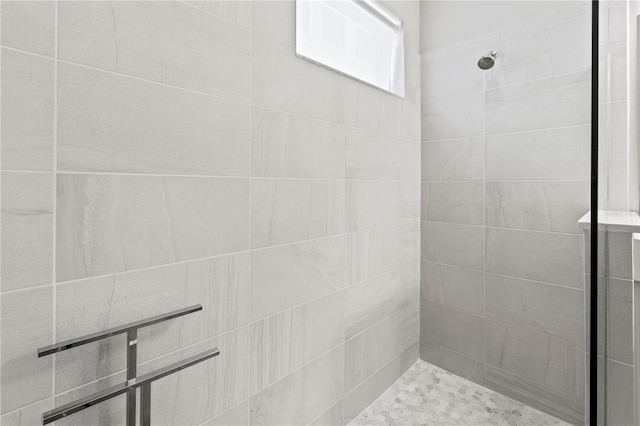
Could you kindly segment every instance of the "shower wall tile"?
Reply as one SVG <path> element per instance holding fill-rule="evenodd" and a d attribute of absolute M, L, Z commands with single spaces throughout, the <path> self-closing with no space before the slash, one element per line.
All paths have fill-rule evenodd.
<path fill-rule="evenodd" d="M 326 122 L 264 108 L 254 107 L 252 111 L 252 144 L 251 148 L 252 176 L 291 178 L 345 179 L 345 152 L 345 130 L 342 126 Z"/>
<path fill-rule="evenodd" d="M 345 396 L 343 405 L 344 413 L 344 419 L 342 424 L 347 424 L 353 419 L 385 391 L 405 372 L 413 365 L 418 358 L 418 343 L 415 343 L 380 369 L 380 370 L 373 374 Z"/>
<path fill-rule="evenodd" d="M 607 271 L 609 277 L 631 280 L 633 277 L 632 240 L 633 238 L 631 233 L 616 232 L 607 232 L 605 238 L 598 241 L 606 241 L 607 247 L 608 267 Z"/>
<path fill-rule="evenodd" d="M 58 73 L 58 166 L 60 170 L 79 171 L 234 176 L 247 176 L 249 172 L 250 128 L 250 107 L 242 103 L 187 91 L 97 70 L 60 63 Z"/>
<path fill-rule="evenodd" d="M 11 412 L 4 415 L 0 416 L 0 423 L 5 425 L 20 426 L 28 426 L 40 424 L 42 421 L 42 413 L 53 409 L 53 398 L 48 398 Z"/>
<path fill-rule="evenodd" d="M 474 46 L 470 48 L 463 48 L 446 55 L 422 55 L 421 68 L 421 101 L 426 102 L 432 100 L 462 95 L 483 90 L 485 82 L 485 76 L 482 70 L 478 69 L 474 64 L 478 59 L 478 48 Z"/>
<path fill-rule="evenodd" d="M 1 99 L 3 110 L 1 121 L 2 153 L 2 170 L 32 170 L 51 171 L 53 166 L 54 120 L 54 103 L 55 65 L 53 60 L 2 48 L 1 53 L 2 68 L 1 73 L 2 86 L 1 91 Z"/>
<path fill-rule="evenodd" d="M 299 370 L 251 397 L 250 402 L 250 425 L 260 425 L 307 424 L 332 406 L 344 396 L 344 374 L 345 346 L 340 346 L 312 362 Z M 305 394 L 305 398 L 299 397 Z"/>
<path fill-rule="evenodd" d="M 205 426 L 245 426 L 249 424 L 249 401 L 248 399 L 244 401 L 218 415 L 202 424 Z"/>
<path fill-rule="evenodd" d="M 545 28 L 545 38 L 548 46 L 552 70 L 554 75 L 558 75 L 591 68 L 591 14 L 586 14 L 564 22 Z"/>
<path fill-rule="evenodd" d="M 484 171 L 484 141 L 482 137 L 474 138 L 454 140 L 434 141 L 426 143 L 422 143 L 421 164 L 423 181 L 465 181 L 470 180 L 479 181 L 483 179 Z"/>
<path fill-rule="evenodd" d="M 251 312 L 252 320 L 260 319 L 343 288 L 347 283 L 347 273 L 345 257 L 345 237 L 337 236 L 253 251 L 251 265 Z"/>
<path fill-rule="evenodd" d="M 485 384 L 488 388 L 537 408 L 571 424 L 583 424 L 585 408 L 583 395 L 579 396 L 568 395 L 562 392 L 551 389 L 541 384 L 516 375 L 504 370 L 487 365 L 485 375 L 486 379 Z"/>
<path fill-rule="evenodd" d="M 0 24 L 1 45 L 47 56 L 54 56 L 56 24 L 56 3 L 49 1 L 4 1 L 2 5 Z"/>
<path fill-rule="evenodd" d="M 348 282 L 352 284 L 398 269 L 404 265 L 420 260 L 420 224 L 415 222 L 407 224 L 346 234 L 346 255 Z"/>
<path fill-rule="evenodd" d="M 348 129 L 346 136 L 346 179 L 373 179 L 384 180 L 388 179 L 419 180 L 420 176 L 419 166 L 420 146 L 419 142 L 411 142 L 406 140 L 359 129 Z"/>
<path fill-rule="evenodd" d="M 350 392 L 358 385 L 402 352 L 418 342 L 420 333 L 420 314 L 417 306 L 407 306 L 395 314 L 387 318 L 347 341 L 344 346 L 345 350 L 345 393 Z"/>
<path fill-rule="evenodd" d="M 255 393 L 298 369 L 329 350 L 344 342 L 344 315 L 346 302 L 344 293 L 339 292 L 267 318 L 251 325 L 251 394 Z"/>
<path fill-rule="evenodd" d="M 449 266 L 443 264 L 428 262 L 421 262 L 421 271 L 420 275 L 421 287 L 421 301 L 430 303 L 484 317 L 485 311 L 485 299 L 484 272 Z"/>
<path fill-rule="evenodd" d="M 485 122 L 487 134 L 492 134 L 588 124 L 590 117 L 590 75 L 588 70 L 564 75 L 486 91 L 486 107 Z"/>
<path fill-rule="evenodd" d="M 64 281 L 200 258 L 249 249 L 249 182 L 245 179 L 226 179 L 210 178 L 89 175 L 77 174 L 59 174 L 57 197 L 57 280 Z"/>
<path fill-rule="evenodd" d="M 1 223 L 2 231 L 0 239 L 1 243 L 1 285 L 0 290 L 4 292 L 49 284 L 52 282 L 53 261 L 54 179 L 52 173 L 22 173 L 2 172 L 1 177 Z"/>
<path fill-rule="evenodd" d="M 552 75 L 552 66 L 548 44 L 545 38 L 544 29 L 540 28 L 533 31 L 500 41 L 491 46 L 497 53 L 494 67 L 486 75 L 486 88 L 489 89 L 531 81 L 548 77 Z M 478 55 L 476 50 L 476 59 Z"/>
<path fill-rule="evenodd" d="M 484 228 L 475 226 L 452 224 L 433 222 L 422 222 L 421 241 L 422 260 L 479 270 L 483 270 L 484 266 L 485 256 Z"/>
<path fill-rule="evenodd" d="M 584 291 L 537 282 L 513 278 L 492 274 L 486 274 L 486 301 L 487 317 L 529 328 L 582 345 L 584 344 Z"/>
<path fill-rule="evenodd" d="M 486 228 L 486 271 L 509 276 L 528 279 L 577 288 L 583 288 L 583 238 L 579 235 L 560 234 L 506 229 Z"/>
<path fill-rule="evenodd" d="M 345 231 L 345 183 L 341 181 L 307 180 L 261 179 L 253 179 L 251 195 L 251 232 L 251 248 L 257 248 L 338 234 Z M 399 209 L 398 205 L 393 207 Z"/>
<path fill-rule="evenodd" d="M 143 374 L 209 349 L 216 348 L 220 349 L 220 355 L 212 359 L 193 366 L 180 372 L 165 378 L 153 388 L 151 407 L 151 418 L 160 425 L 184 425 L 199 424 L 235 405 L 249 396 L 249 332 L 248 327 L 243 327 L 189 348 L 142 365 L 139 371 Z"/>
<path fill-rule="evenodd" d="M 486 210 L 485 217 L 487 226 L 583 234 L 576 225 L 578 220 L 589 210 L 589 181 L 541 181 L 535 182 L 487 182 L 485 188 Z"/>
<path fill-rule="evenodd" d="M 421 316 L 421 338 L 480 362 L 484 362 L 485 354 L 485 323 L 482 317 L 451 309 L 429 302 L 423 302 Z"/>
<path fill-rule="evenodd" d="M 139 331 L 140 346 L 137 359 L 143 362 L 242 326 L 249 322 L 249 289 L 250 257 L 247 253 L 177 264 L 157 268 L 77 281 L 58 286 L 56 298 L 56 342 L 197 304 L 203 304 L 203 311 Z M 56 391 L 62 392 L 119 371 L 126 363 L 124 351 L 119 350 L 123 341 L 116 337 L 95 345 L 90 345 L 56 355 Z M 87 300 L 79 306 L 77 300 Z"/>
<path fill-rule="evenodd" d="M 485 141 L 486 155 L 486 180 L 589 180 L 590 172 L 590 126 L 578 126 L 568 128 L 554 129 L 499 135 L 487 136 Z"/>
<path fill-rule="evenodd" d="M 638 403 L 635 399 L 634 370 L 636 367 L 610 360 L 608 362 L 609 385 L 607 395 L 608 399 L 607 412 L 608 416 L 607 419 L 608 423 L 615 425 L 629 425 L 634 424 L 634 405 Z"/>
<path fill-rule="evenodd" d="M 60 59 L 172 85 L 240 100 L 248 101 L 250 94 L 251 35 L 249 31 L 233 25 L 181 2 L 148 3 L 144 2 L 88 2 L 76 3 L 60 2 L 58 20 L 59 33 L 58 40 Z"/>
<path fill-rule="evenodd" d="M 573 398 L 582 398 L 584 394 L 584 346 L 580 345 L 542 333 L 490 319 L 486 319 L 486 360 L 487 364 L 510 372 Z"/>
<path fill-rule="evenodd" d="M 485 92 L 473 92 L 464 95 L 429 101 L 422 103 L 422 140 L 426 141 L 457 138 L 465 138 L 473 136 L 482 136 L 484 129 Z"/>
<path fill-rule="evenodd" d="M 484 385 L 485 366 L 484 363 L 464 356 L 444 347 L 425 340 L 421 340 L 420 347 L 420 358 L 425 361 L 439 366 L 444 369 L 453 373 L 458 376 L 479 384 Z"/>
<path fill-rule="evenodd" d="M 342 76 L 326 68 L 317 65 L 296 56 L 294 49 L 258 35 L 254 33 L 253 37 L 252 94 L 252 100 L 254 104 L 343 124 L 345 112 L 343 83 Z"/>
<path fill-rule="evenodd" d="M 35 355 L 37 348 L 52 344 L 53 328 L 53 291 L 52 287 L 46 287 L 2 295 L 0 316 L 1 322 L 1 348 L 0 353 L 2 362 L 0 370 L 1 398 L 0 412 L 3 414 L 51 396 L 52 388 L 52 373 L 53 361 L 51 357 L 39 358 Z"/>
<path fill-rule="evenodd" d="M 367 329 L 380 321 L 409 306 L 413 306 L 418 310 L 420 273 L 419 262 L 414 262 L 397 270 L 360 283 L 345 290 L 343 296 L 345 303 L 345 317 L 344 338 L 348 339 Z"/>
<path fill-rule="evenodd" d="M 296 4 L 294 0 L 278 0 L 276 1 L 258 1 L 252 2 L 253 24 L 253 33 L 267 37 L 293 48 L 295 47 L 295 34 Z"/>
<path fill-rule="evenodd" d="M 231 0 L 193 0 L 186 2 L 191 5 L 227 21 L 247 29 L 251 29 L 252 19 L 252 6 L 250 2 L 238 2 Z"/>
<path fill-rule="evenodd" d="M 342 399 L 337 403 L 331 407 L 315 419 L 308 425 L 312 426 L 340 426 L 344 425 L 344 404 Z"/>
<path fill-rule="evenodd" d="M 422 220 L 430 221 L 456 223 L 472 225 L 483 225 L 484 219 L 484 182 L 423 182 L 421 198 L 422 204 L 421 210 Z"/>
<path fill-rule="evenodd" d="M 613 102 L 628 99 L 627 86 L 627 42 L 620 42 L 599 47 L 599 78 L 600 76 L 598 98 L 600 102 Z"/>
<path fill-rule="evenodd" d="M 402 211 L 401 206 L 402 200 L 401 183 L 397 182 L 373 181 L 346 181 L 346 200 L 345 204 L 346 210 L 346 219 L 347 231 L 357 231 L 379 227 L 396 225 L 402 223 Z"/>

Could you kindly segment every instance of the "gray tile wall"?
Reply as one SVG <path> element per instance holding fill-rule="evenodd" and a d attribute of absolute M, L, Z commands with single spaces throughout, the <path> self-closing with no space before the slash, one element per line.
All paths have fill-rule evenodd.
<path fill-rule="evenodd" d="M 584 423 L 584 242 L 575 222 L 589 210 L 589 186 L 590 4 L 582 2 L 500 27 L 474 39 L 432 51 L 422 51 L 422 167 L 421 358 L 575 424 Z M 499 52 L 494 68 L 482 72 L 475 62 L 489 49 Z"/>
<path fill-rule="evenodd" d="M 419 2 L 388 2 L 388 6 L 405 24 L 407 96 L 402 99 L 360 83 L 295 56 L 295 5 L 294 1 L 43 2 L 3 1 L 1 7 L 1 140 L 0 424 L 39 424 L 41 412 L 124 380 L 123 340 L 115 338 L 42 359 L 35 358 L 36 348 L 58 341 L 201 302 L 205 311 L 143 330 L 139 335 L 141 373 L 217 345 L 222 356 L 156 383 L 152 400 L 154 424 L 345 424 L 367 406 L 417 359 L 419 345 L 420 231 L 420 111 Z M 123 420 L 124 399 L 116 399 L 68 418 L 58 424 L 120 424 Z M 443 159 L 436 173 L 455 173 L 460 166 Z M 447 301 L 457 290 L 455 281 L 445 280 Z M 439 148 L 455 157 L 461 148 L 445 145 Z M 432 193 L 445 197 L 447 188 L 433 186 Z M 474 205 L 473 217 L 482 216 L 482 204 Z M 451 217 L 467 217 L 464 209 Z"/>

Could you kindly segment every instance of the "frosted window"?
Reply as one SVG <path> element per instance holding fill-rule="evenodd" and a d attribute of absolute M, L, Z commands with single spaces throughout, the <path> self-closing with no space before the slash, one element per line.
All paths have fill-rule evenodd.
<path fill-rule="evenodd" d="M 371 0 L 297 0 L 296 37 L 296 51 L 298 55 L 400 96 L 404 96 L 404 33 L 402 22 L 379 3 Z"/>

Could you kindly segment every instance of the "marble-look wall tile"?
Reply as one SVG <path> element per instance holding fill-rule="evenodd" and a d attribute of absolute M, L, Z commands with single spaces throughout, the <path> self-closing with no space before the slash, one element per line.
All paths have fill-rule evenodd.
<path fill-rule="evenodd" d="M 347 289 L 342 296 L 345 302 L 345 320 L 344 335 L 345 339 L 349 339 L 387 317 L 411 305 L 418 307 L 420 286 L 420 271 L 418 261 L 397 270 L 360 283 Z"/>
<path fill-rule="evenodd" d="M 249 400 L 247 399 L 209 420 L 202 424 L 204 426 L 245 426 L 249 424 Z"/>
<path fill-rule="evenodd" d="M 484 143 L 483 138 L 472 138 L 466 139 L 435 141 L 422 144 L 421 163 L 423 181 L 443 181 L 482 180 L 484 172 Z"/>
<path fill-rule="evenodd" d="M 252 21 L 252 2 L 241 2 L 230 0 L 192 0 L 186 2 L 191 5 L 225 20 L 247 29 L 251 29 Z"/>
<path fill-rule="evenodd" d="M 479 49 L 475 46 L 468 47 L 464 46 L 446 55 L 433 55 L 425 54 L 421 55 L 421 101 L 424 102 L 436 99 L 462 95 L 483 90 L 485 85 L 485 73 L 476 66 Z"/>
<path fill-rule="evenodd" d="M 251 40 L 249 32 L 181 2 L 83 2 L 77 3 L 61 2 L 59 6 L 58 25 L 59 57 L 64 60 L 186 88 L 246 101 L 250 100 L 250 88 Z"/>
<path fill-rule="evenodd" d="M 583 395 L 577 396 L 569 395 L 563 392 L 555 390 L 541 384 L 513 374 L 507 371 L 488 365 L 486 365 L 485 378 L 485 386 L 504 395 L 523 402 L 531 406 L 534 406 L 543 411 L 572 424 L 580 425 L 584 423 L 584 416 L 585 410 L 584 401 L 585 399 Z"/>
<path fill-rule="evenodd" d="M 1 49 L 2 68 L 1 73 L 2 86 L 1 90 L 2 114 L 1 120 L 2 142 L 2 170 L 53 170 L 54 120 L 54 61 L 49 59 L 6 49 Z"/>
<path fill-rule="evenodd" d="M 344 341 L 344 314 L 346 302 L 344 293 L 339 292 L 267 318 L 251 325 L 251 393 L 253 394 L 291 373 Z"/>
<path fill-rule="evenodd" d="M 455 267 L 429 262 L 421 262 L 421 271 L 420 275 L 421 287 L 421 300 L 446 307 L 452 308 L 484 317 L 485 303 L 484 272 Z"/>
<path fill-rule="evenodd" d="M 193 305 L 202 303 L 203 311 L 140 330 L 138 336 L 140 343 L 138 359 L 143 362 L 249 323 L 249 289 L 250 257 L 248 253 L 237 254 L 103 277 L 76 281 L 58 286 L 56 301 L 56 340 L 60 341 Z M 56 355 L 56 391 L 62 392 L 116 372 L 125 365 L 125 352 L 120 350 L 122 342 L 117 337 Z M 79 306 L 78 300 L 84 301 Z"/>
<path fill-rule="evenodd" d="M 253 2 L 253 25 L 252 29 L 253 33 L 261 35 L 282 43 L 291 47 L 295 47 L 295 29 L 296 9 L 294 0 L 277 0 L 275 1 L 257 1 Z"/>
<path fill-rule="evenodd" d="M 484 269 L 485 247 L 485 232 L 482 227 L 454 224 L 431 222 L 422 222 L 421 248 L 422 254 L 422 260 L 427 261 L 480 270 Z"/>
<path fill-rule="evenodd" d="M 337 236 L 258 250 L 252 251 L 251 280 L 251 313 L 252 321 L 260 319 L 342 288 L 347 284 L 347 276 L 346 263 L 344 258 L 345 248 L 345 236 Z"/>
<path fill-rule="evenodd" d="M 485 324 L 482 317 L 455 310 L 428 302 L 423 302 L 421 316 L 421 335 L 422 339 L 432 342 L 456 352 L 464 356 L 484 363 L 485 353 Z"/>
<path fill-rule="evenodd" d="M 344 94 L 342 81 L 344 77 L 326 68 L 317 65 L 295 55 L 294 49 L 258 35 L 253 34 L 252 99 L 253 103 L 259 105 L 339 123 L 344 122 Z"/>
<path fill-rule="evenodd" d="M 484 363 L 464 356 L 444 347 L 425 340 L 421 340 L 420 347 L 420 359 L 440 367 L 455 374 L 456 375 L 484 386 L 485 367 Z"/>
<path fill-rule="evenodd" d="M 583 345 L 584 341 L 584 292 L 580 290 L 542 283 L 490 274 L 486 274 L 486 308 L 488 317 L 530 328 Z"/>
<path fill-rule="evenodd" d="M 487 364 L 497 367 L 560 392 L 574 398 L 582 398 L 584 393 L 584 346 L 538 332 L 494 320 L 486 319 L 486 360 Z"/>
<path fill-rule="evenodd" d="M 46 287 L 2 295 L 0 315 L 1 356 L 0 381 L 1 397 L 0 410 L 3 414 L 51 396 L 52 390 L 52 376 L 53 361 L 52 357 L 37 358 L 37 348 L 52 344 L 53 336 L 53 291 L 52 287 Z"/>
<path fill-rule="evenodd" d="M 311 422 L 308 424 L 311 426 L 342 426 L 346 424 L 344 421 L 344 404 L 342 399 L 337 403 L 331 407 Z"/>
<path fill-rule="evenodd" d="M 422 201 L 421 215 L 423 221 L 430 221 L 456 223 L 472 225 L 483 225 L 484 221 L 484 182 L 423 182 L 422 184 L 421 203 Z"/>
<path fill-rule="evenodd" d="M 345 131 L 344 126 L 264 108 L 254 107 L 252 111 L 252 147 L 251 151 L 252 165 L 252 176 L 292 178 L 310 178 L 343 179 L 345 175 Z"/>
<path fill-rule="evenodd" d="M 608 268 L 607 270 L 608 276 L 614 278 L 629 279 L 633 278 L 632 240 L 632 234 L 620 232 L 607 232 L 604 240 L 599 240 L 607 243 L 607 264 Z"/>
<path fill-rule="evenodd" d="M 419 309 L 415 306 L 407 306 L 395 314 L 383 320 L 365 331 L 346 341 L 345 346 L 345 391 L 349 392 L 394 358 L 419 340 L 420 328 Z"/>
<path fill-rule="evenodd" d="M 563 74 L 590 68 L 591 66 L 591 14 L 586 14 L 549 27 L 545 28 L 545 37 L 549 51 L 551 66 L 554 75 Z"/>
<path fill-rule="evenodd" d="M 397 379 L 417 361 L 418 357 L 418 343 L 416 342 L 368 378 L 345 396 L 343 404 L 344 415 L 343 424 L 347 424 L 359 414 L 394 383 Z"/>
<path fill-rule="evenodd" d="M 608 391 L 607 420 L 610 425 L 630 425 L 634 424 L 634 404 L 638 404 L 634 388 L 634 369 L 639 367 L 608 360 L 608 376 L 609 382 Z"/>
<path fill-rule="evenodd" d="M 459 96 L 429 101 L 422 104 L 422 131 L 421 136 L 423 141 L 457 138 L 463 138 L 482 135 L 484 130 L 485 96 L 485 92 L 474 92 Z"/>
<path fill-rule="evenodd" d="M 1 244 L 1 259 L 2 265 L 0 290 L 3 292 L 48 284 L 52 282 L 53 267 L 54 177 L 49 173 L 22 173 L 2 172 L 1 177 L 1 221 L 2 233 L 0 238 Z"/>
<path fill-rule="evenodd" d="M 579 288 L 583 288 L 583 238 L 579 235 L 560 234 L 532 231 L 524 231 L 508 229 L 486 228 L 486 271 L 499 274 Z"/>
<path fill-rule="evenodd" d="M 221 351 L 219 356 L 186 369 L 178 374 L 171 375 L 154 385 L 151 404 L 152 410 L 151 416 L 153 424 L 164 425 L 192 425 L 199 424 L 235 405 L 249 396 L 249 331 L 247 326 L 233 331 L 189 348 L 142 365 L 140 370 L 142 374 L 207 350 L 216 347 Z"/>
<path fill-rule="evenodd" d="M 346 181 L 346 223 L 347 231 L 359 231 L 367 229 L 396 225 L 403 223 L 419 220 L 419 181 L 414 183 L 393 181 Z M 413 193 L 418 189 L 418 194 Z M 418 215 L 414 217 L 416 212 Z"/>
<path fill-rule="evenodd" d="M 485 187 L 486 211 L 486 224 L 490 226 L 582 234 L 575 223 L 589 210 L 590 190 L 589 181 L 546 181 L 530 182 L 487 182 Z"/>
<path fill-rule="evenodd" d="M 141 268 L 241 251 L 249 248 L 249 181 L 241 179 L 90 175 L 76 174 L 62 174 L 58 176 L 57 205 L 57 281 L 63 281 Z"/>
<path fill-rule="evenodd" d="M 340 181 L 298 180 L 253 179 L 252 184 L 252 198 L 251 202 L 252 248 L 256 248 L 326 236 L 344 232 L 345 226 L 345 183 Z"/>
<path fill-rule="evenodd" d="M 588 71 L 583 71 L 490 90 L 486 92 L 486 100 L 485 123 L 487 134 L 492 134 L 588 124 L 590 115 L 590 75 Z"/>
<path fill-rule="evenodd" d="M 485 138 L 486 160 L 486 180 L 589 180 L 590 172 L 590 126 L 579 126 L 567 128 L 543 130 L 510 134 L 489 136 Z"/>
<path fill-rule="evenodd" d="M 53 409 L 53 398 L 48 398 L 34 404 L 26 406 L 22 408 L 0 416 L 0 423 L 4 425 L 19 426 L 31 426 L 40 425 L 42 422 L 42 413 Z"/>
<path fill-rule="evenodd" d="M 307 424 L 336 403 L 344 394 L 344 370 L 345 350 L 344 346 L 340 346 L 253 396 L 250 401 L 250 425 L 295 425 Z"/>
<path fill-rule="evenodd" d="M 1 45 L 48 56 L 54 56 L 56 24 L 55 19 L 57 3 L 49 1 L 4 1 L 2 4 L 0 28 L 1 26 Z"/>
<path fill-rule="evenodd" d="M 420 147 L 419 143 L 364 130 L 356 129 L 348 129 L 346 135 L 346 179 L 389 179 L 420 180 L 419 161 L 419 153 Z"/>
<path fill-rule="evenodd" d="M 346 234 L 346 256 L 348 279 L 348 283 L 356 283 L 397 269 L 407 264 L 418 261 L 420 257 L 420 224 L 416 222 L 397 226 L 369 230 Z"/>
<path fill-rule="evenodd" d="M 232 176 L 245 176 L 249 175 L 250 109 L 246 104 L 187 91 L 127 77 L 60 62 L 58 73 L 58 166 L 60 170 L 82 171 Z M 65 3 L 73 6 L 77 3 Z"/>
<path fill-rule="evenodd" d="M 539 28 L 529 32 L 505 39 L 491 46 L 497 53 L 497 58 L 494 66 L 486 75 L 486 88 L 491 89 L 503 86 L 516 84 L 544 78 L 552 75 L 552 68 L 549 47 L 545 39 L 544 28 Z"/>

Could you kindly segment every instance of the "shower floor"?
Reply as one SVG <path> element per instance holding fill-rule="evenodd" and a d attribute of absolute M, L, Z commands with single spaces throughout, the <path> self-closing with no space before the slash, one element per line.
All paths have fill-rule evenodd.
<path fill-rule="evenodd" d="M 569 425 L 563 421 L 469 381 L 423 361 L 419 360 L 395 383 L 370 406 L 349 424 L 352 425 L 531 425 Z"/>

